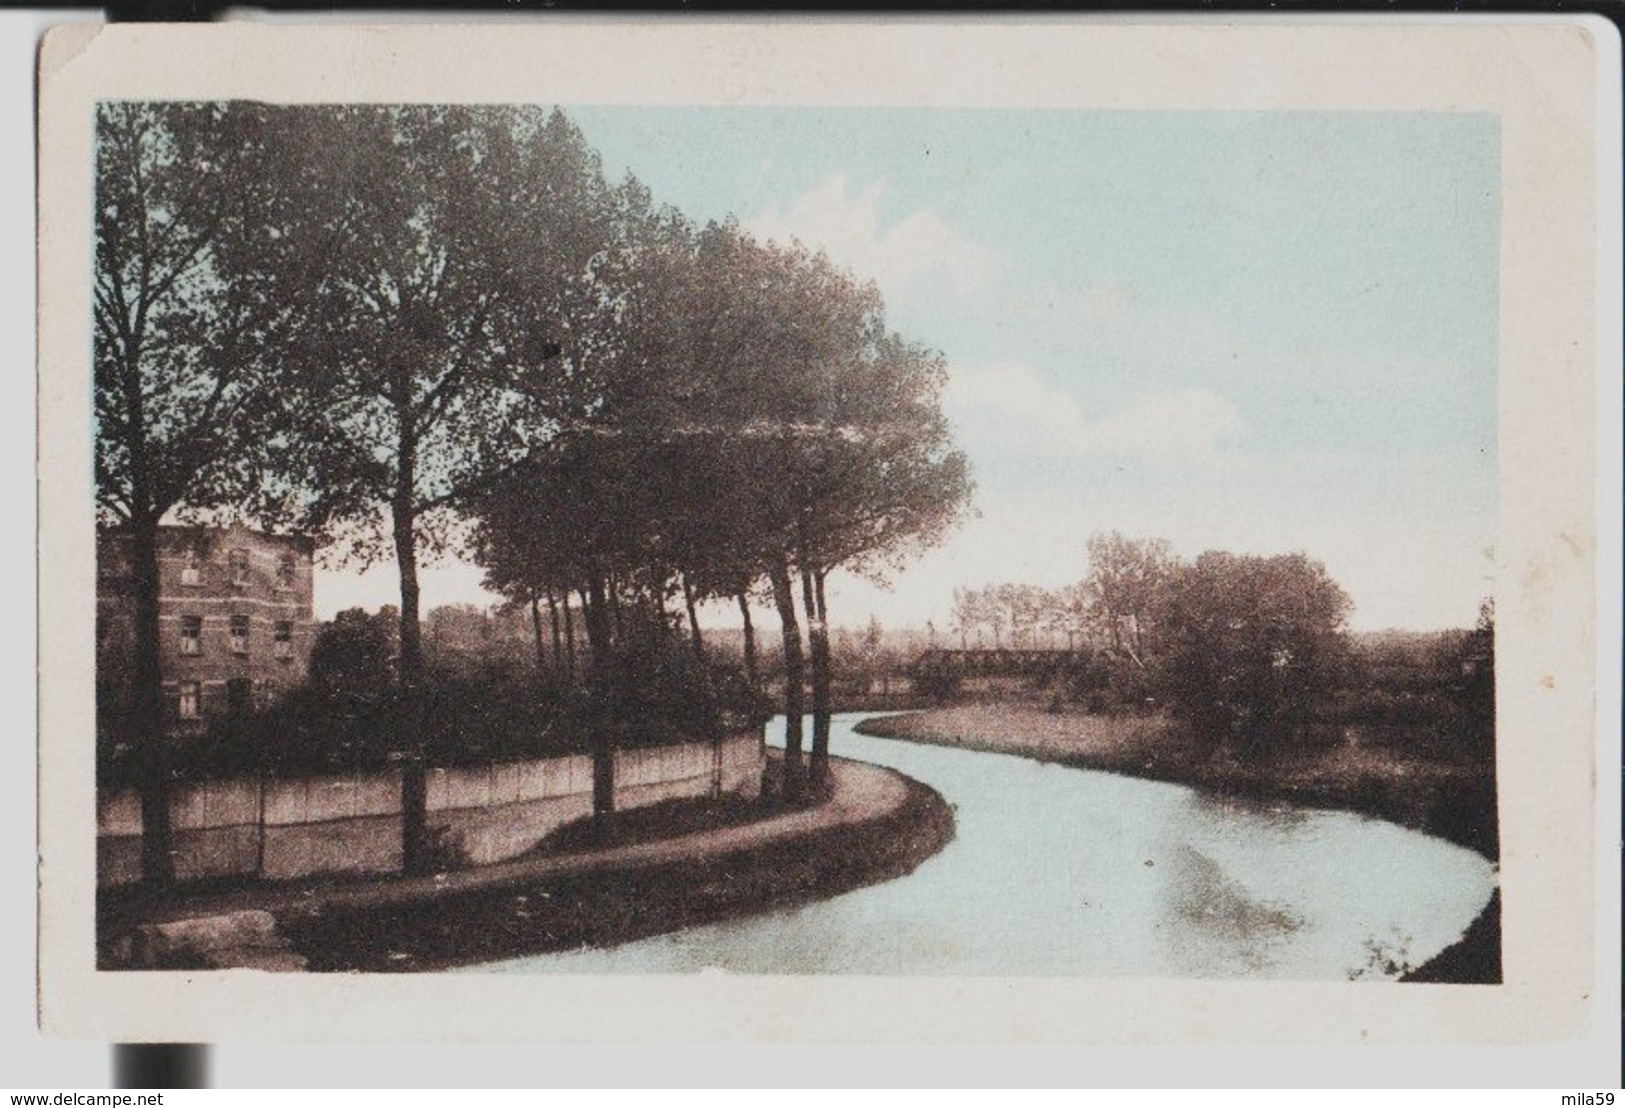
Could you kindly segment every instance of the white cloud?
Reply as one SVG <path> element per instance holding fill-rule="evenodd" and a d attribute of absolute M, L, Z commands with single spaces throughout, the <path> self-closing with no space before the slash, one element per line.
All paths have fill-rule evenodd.
<path fill-rule="evenodd" d="M 1085 363 L 1158 374 L 1251 375 L 1262 369 L 1275 373 L 1273 362 L 1253 339 L 1240 333 L 1230 322 L 1205 311 L 1162 304 L 1148 299 L 1133 283 L 1113 280 L 1070 286 L 1048 284 L 1032 289 L 1010 289 L 998 297 L 996 313 L 1045 330 Z"/>
<path fill-rule="evenodd" d="M 852 194 L 846 176 L 837 175 L 783 206 L 775 205 L 744 221 L 745 228 L 761 238 L 786 243 L 796 240 L 825 252 L 836 262 L 851 269 L 861 278 L 874 279 L 888 295 L 924 285 L 941 286 L 961 295 L 983 294 L 1006 269 L 1006 261 L 998 251 L 965 238 L 943 216 L 923 208 L 884 228 L 879 208 L 886 184 L 879 180 Z"/>
<path fill-rule="evenodd" d="M 1169 390 L 1138 396 L 1128 405 L 1105 415 L 1086 426 L 1082 438 L 1084 449 L 1103 452 L 1149 454 L 1208 454 L 1219 442 L 1237 437 L 1242 428 L 1242 421 L 1235 407 L 1220 394 L 1207 389 L 1186 388 Z"/>
<path fill-rule="evenodd" d="M 1417 354 L 1408 350 L 1350 350 L 1328 334 L 1284 342 L 1271 335 L 1248 331 L 1212 311 L 1157 302 L 1131 281 L 1105 280 L 1076 285 L 1044 284 L 1027 290 L 1012 282 L 994 294 L 989 318 L 1014 320 L 1045 335 L 1051 349 L 1064 349 L 1076 364 L 1127 376 L 1167 380 L 1202 380 L 1271 388 L 1285 386 L 1333 391 L 1350 385 L 1411 395 L 1420 387 L 1443 390 L 1479 388 L 1489 367 Z"/>
<path fill-rule="evenodd" d="M 1213 390 L 1198 388 L 1162 388 L 1139 392 L 1115 409 L 1095 413 L 1087 411 L 1073 393 L 1053 385 L 1031 367 L 1018 362 L 989 365 L 957 365 L 952 367 L 944 404 L 957 423 L 972 434 L 1024 445 L 1028 450 L 1065 455 L 1120 454 L 1143 456 L 1201 456 L 1212 452 L 1219 443 L 1238 437 L 1244 427 L 1239 413 L 1231 402 Z"/>
<path fill-rule="evenodd" d="M 1016 429 L 1023 439 L 1034 439 L 1053 444 L 1075 444 L 1086 423 L 1081 407 L 1073 395 L 1048 383 L 1037 371 L 1022 363 L 1006 363 L 991 365 L 952 365 L 943 399 L 947 412 L 963 429 L 972 434 L 983 433 L 1004 440 Z"/>

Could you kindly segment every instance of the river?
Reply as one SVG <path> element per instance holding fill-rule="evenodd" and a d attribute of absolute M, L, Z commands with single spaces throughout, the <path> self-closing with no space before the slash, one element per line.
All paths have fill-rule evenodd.
<path fill-rule="evenodd" d="M 889 766 L 935 788 L 955 809 L 957 838 L 907 877 L 792 909 L 682 931 L 612 948 L 535 956 L 475 968 L 478 972 L 685 973 L 713 969 L 750 973 L 1154 976 L 1323 980 L 1394 977 L 1453 943 L 1488 902 L 1496 884 L 1494 866 L 1472 851 L 1366 816 L 1212 797 L 1191 788 L 1036 762 L 1025 758 L 871 738 L 852 731 L 862 714 L 835 718 L 831 748 L 837 755 Z"/>

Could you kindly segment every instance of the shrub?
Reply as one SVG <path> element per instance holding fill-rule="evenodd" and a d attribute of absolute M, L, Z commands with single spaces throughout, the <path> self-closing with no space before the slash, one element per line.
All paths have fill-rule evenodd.
<path fill-rule="evenodd" d="M 1280 743 L 1302 733 L 1319 706 L 1341 682 L 1347 652 L 1343 628 L 1351 601 L 1320 564 L 1300 554 L 1273 557 L 1243 556 L 1210 550 L 1170 575 L 1162 621 L 1166 650 L 1160 665 L 1161 684 L 1174 710 L 1206 743 L 1229 746 L 1238 755 L 1263 756 Z"/>
<path fill-rule="evenodd" d="M 740 726 L 759 726 L 774 713 L 770 700 L 731 662 L 710 657 L 698 658 L 678 640 L 659 636 L 633 637 L 617 646 L 614 671 L 606 694 L 610 701 L 606 715 L 615 721 L 617 745 L 653 745 L 695 738 L 712 738 Z"/>
<path fill-rule="evenodd" d="M 958 673 L 946 668 L 925 670 L 914 678 L 914 689 L 922 698 L 935 703 L 945 703 L 953 700 L 959 695 L 961 688 L 961 679 Z"/>
<path fill-rule="evenodd" d="M 589 752 L 592 728 L 613 720 L 612 746 L 643 746 L 714 737 L 742 727 L 760 726 L 774 712 L 771 703 L 733 664 L 697 659 L 675 639 L 634 640 L 617 651 L 607 694 L 611 711 L 604 713 L 586 689 L 502 657 L 430 667 L 420 701 L 421 729 L 395 683 L 378 666 L 375 630 L 358 619 L 314 671 L 314 679 L 264 708 L 239 718 L 213 718 L 199 737 L 176 740 L 175 776 L 193 778 L 256 776 L 286 777 L 383 769 L 391 766 L 412 734 L 423 734 L 425 762 L 436 767 L 467 766 Z M 110 691 L 98 715 L 98 774 L 103 786 L 132 785 L 136 779 L 135 753 L 121 743 L 123 715 Z"/>

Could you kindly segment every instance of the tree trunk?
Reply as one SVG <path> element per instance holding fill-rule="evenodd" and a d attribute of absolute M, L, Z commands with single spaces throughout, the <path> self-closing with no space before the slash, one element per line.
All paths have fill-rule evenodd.
<path fill-rule="evenodd" d="M 813 719 L 811 754 L 811 773 L 813 781 L 821 783 L 827 778 L 832 708 L 831 687 L 831 663 L 823 571 L 811 572 L 803 569 L 804 592 L 813 605 L 809 613 L 809 643 L 812 661 L 812 685 Z"/>
<path fill-rule="evenodd" d="M 399 648 L 397 671 L 401 701 L 402 830 L 403 868 L 408 874 L 423 874 L 431 868 L 427 827 L 423 667 L 420 617 L 420 592 L 416 567 L 415 516 L 412 501 L 412 470 L 416 459 L 409 440 L 403 442 L 400 472 L 392 510 L 394 542 L 400 581 Z"/>
<path fill-rule="evenodd" d="M 397 512 L 395 526 L 395 548 L 400 567 L 400 594 L 401 604 L 398 621 L 399 645 L 397 672 L 402 684 L 415 688 L 421 685 L 423 674 L 421 624 L 419 616 L 420 592 L 415 561 L 415 539 L 412 515 L 409 510 L 404 514 Z"/>
<path fill-rule="evenodd" d="M 743 589 L 737 596 L 742 619 L 743 631 L 743 647 L 745 674 L 750 685 L 754 687 L 758 680 L 755 639 L 749 603 L 745 592 Z"/>
<path fill-rule="evenodd" d="M 668 582 L 663 581 L 658 592 L 644 597 L 644 605 L 647 617 L 658 636 L 661 652 L 669 649 L 671 635 L 683 628 L 686 619 L 681 613 L 669 611 L 666 604 L 666 597 L 670 591 Z"/>
<path fill-rule="evenodd" d="M 704 647 L 701 629 L 697 617 L 695 596 L 687 574 L 683 573 L 681 577 L 682 588 L 694 653 L 697 659 L 704 660 Z"/>
<path fill-rule="evenodd" d="M 770 575 L 775 605 L 781 623 L 786 686 L 785 693 L 785 737 L 784 776 L 786 796 L 792 799 L 800 796 L 803 771 L 802 761 L 804 696 L 803 686 L 804 668 L 800 631 L 795 609 L 788 560 L 781 556 L 773 564 Z"/>
<path fill-rule="evenodd" d="M 544 644 L 544 631 L 540 611 L 540 602 L 536 593 L 532 592 L 530 598 L 530 611 L 535 643 L 536 660 L 539 678 L 545 679 L 546 671 L 546 656 Z"/>
<path fill-rule="evenodd" d="M 548 606 L 554 664 L 558 666 L 563 656 L 562 650 L 560 617 L 557 602 L 550 588 L 546 594 Z"/>
<path fill-rule="evenodd" d="M 594 626 L 590 612 L 590 593 L 588 588 L 578 588 L 577 594 L 582 614 L 583 629 L 587 639 L 587 656 L 584 663 L 584 667 L 590 683 L 594 658 Z"/>
<path fill-rule="evenodd" d="M 569 682 L 574 683 L 577 673 L 576 638 L 568 588 L 563 595 L 564 641 L 565 668 Z"/>
<path fill-rule="evenodd" d="M 593 815 L 600 818 L 614 811 L 614 776 L 613 772 L 614 730 L 616 723 L 615 688 L 611 640 L 611 619 L 604 580 L 596 575 L 590 581 L 585 614 L 591 654 L 591 695 L 592 699 L 590 747 L 593 769 Z"/>
<path fill-rule="evenodd" d="M 625 642 L 625 632 L 622 600 L 619 585 L 612 574 L 603 587 L 607 590 L 607 602 L 608 610 L 612 618 L 613 635 L 612 642 Z"/>
<path fill-rule="evenodd" d="M 142 820 L 142 880 L 151 888 L 164 888 L 174 883 L 173 838 L 170 810 L 170 744 L 165 732 L 160 644 L 158 542 L 158 517 L 149 515 L 131 522 L 129 551 L 135 626 L 130 709 L 134 746 L 140 753 L 138 771 Z"/>

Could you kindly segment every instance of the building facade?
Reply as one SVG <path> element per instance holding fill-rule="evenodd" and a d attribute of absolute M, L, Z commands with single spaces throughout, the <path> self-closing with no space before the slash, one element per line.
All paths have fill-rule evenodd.
<path fill-rule="evenodd" d="M 210 718 L 248 713 L 305 681 L 314 636 L 312 543 L 306 538 L 265 534 L 239 525 L 224 529 L 174 526 L 160 529 L 158 558 L 160 663 L 164 692 L 166 729 L 175 735 L 202 734 Z M 115 703 L 132 670 L 134 638 L 133 586 L 125 537 L 115 531 L 98 535 L 98 684 L 104 704 Z"/>

